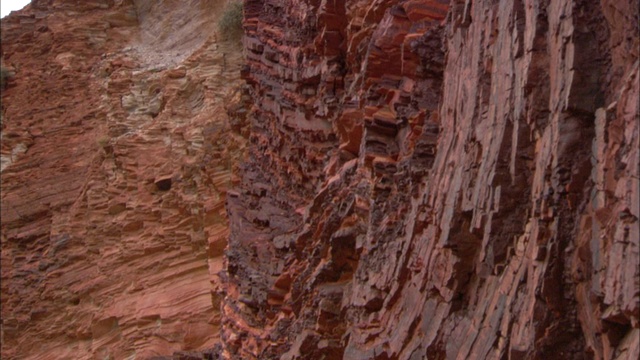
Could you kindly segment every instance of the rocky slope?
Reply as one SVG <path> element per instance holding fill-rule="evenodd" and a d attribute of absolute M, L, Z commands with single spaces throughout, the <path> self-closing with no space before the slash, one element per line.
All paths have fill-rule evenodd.
<path fill-rule="evenodd" d="M 241 48 L 216 35 L 216 23 L 223 1 L 110 1 L 33 0 L 29 7 L 2 20 L 2 62 L 16 74 L 2 95 L 2 359 L 143 359 L 182 350 L 205 350 L 218 343 L 221 282 L 217 274 L 223 267 L 223 251 L 228 233 L 224 203 L 235 157 L 240 156 L 244 140 L 230 130 L 224 103 L 238 97 Z"/>
<path fill-rule="evenodd" d="M 223 339 L 227 358 L 249 359 L 634 359 L 640 354 L 639 256 L 638 9 L 635 1 L 537 0 L 376 0 L 372 1 L 246 0 L 245 9 L 246 80 L 251 86 L 250 155 L 241 167 L 242 183 L 227 196 L 231 228 L 228 251 L 228 292 L 223 305 Z"/>

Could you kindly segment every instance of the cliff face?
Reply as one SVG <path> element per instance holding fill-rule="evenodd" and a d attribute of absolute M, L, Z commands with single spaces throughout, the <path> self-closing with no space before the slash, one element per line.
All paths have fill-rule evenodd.
<path fill-rule="evenodd" d="M 33 0 L 28 8 L 2 20 L 2 61 L 15 75 L 2 94 L 1 203 L 2 359 L 146 358 L 191 350 L 178 358 L 199 358 L 220 345 L 223 357 L 234 359 L 636 359 L 640 354 L 640 237 L 639 38 L 637 1 L 625 0 L 244 0 L 244 61 L 237 45 L 222 40 L 215 27 L 224 0 Z"/>
<path fill-rule="evenodd" d="M 178 350 L 205 350 L 218 343 L 221 282 L 217 274 L 223 267 L 223 252 L 228 234 L 224 201 L 235 157 L 240 156 L 243 139 L 230 131 L 224 105 L 235 96 L 229 91 L 240 84 L 241 45 L 222 42 L 216 33 L 216 20 L 223 3 L 211 1 L 110 1 L 34 0 L 28 8 L 2 20 L 2 63 L 16 72 L 2 96 L 2 359 L 143 359 L 156 355 L 169 355 Z"/>
<path fill-rule="evenodd" d="M 635 1 L 530 0 L 462 1 L 413 0 L 337 1 L 301 0 L 246 0 L 245 4 L 246 60 L 243 76 L 251 86 L 250 155 L 241 166 L 242 182 L 227 198 L 231 229 L 228 250 L 228 292 L 223 305 L 223 339 L 227 358 L 333 359 L 632 359 L 640 354 L 639 262 L 638 9 Z"/>

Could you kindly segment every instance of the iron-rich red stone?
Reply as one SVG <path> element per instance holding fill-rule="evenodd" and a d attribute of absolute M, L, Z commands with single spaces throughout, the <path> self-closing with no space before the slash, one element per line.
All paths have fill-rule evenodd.
<path fill-rule="evenodd" d="M 223 339 L 234 344 L 225 348 L 227 358 L 344 359 L 531 359 L 636 358 L 640 352 L 639 332 L 638 137 L 638 9 L 631 1 L 384 1 L 343 1 L 331 2 L 248 0 L 246 18 L 248 51 L 245 75 L 253 98 L 250 156 L 245 159 L 237 196 L 230 202 L 229 285 L 238 291 L 225 299 Z M 240 306 L 242 295 L 253 299 L 251 308 Z M 289 214 L 289 222 L 273 226 L 274 220 Z"/>
<path fill-rule="evenodd" d="M 2 63 L 16 71 L 7 89 L 2 91 L 2 170 L 1 265 L 2 359 L 142 359 L 184 351 L 174 358 L 191 359 L 186 352 L 213 348 L 219 341 L 220 309 L 223 281 L 219 278 L 228 231 L 224 201 L 236 157 L 240 157 L 245 139 L 232 132 L 224 107 L 234 101 L 234 129 L 243 132 L 241 92 L 228 96 L 240 84 L 241 46 L 217 41 L 215 20 L 223 2 L 204 1 L 109 1 L 33 0 L 27 8 L 2 19 Z"/>

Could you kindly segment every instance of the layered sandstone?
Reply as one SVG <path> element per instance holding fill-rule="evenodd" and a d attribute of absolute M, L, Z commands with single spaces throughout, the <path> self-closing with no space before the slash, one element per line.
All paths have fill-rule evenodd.
<path fill-rule="evenodd" d="M 247 67 L 242 71 L 252 93 L 249 157 L 241 166 L 242 182 L 227 196 L 231 228 L 228 251 L 228 292 L 222 308 L 225 357 L 255 359 L 634 359 L 640 354 L 639 206 L 638 11 L 635 1 L 529 0 L 472 1 L 468 0 L 321 0 L 246 0 L 245 5 L 245 43 Z"/>
<path fill-rule="evenodd" d="M 2 359 L 141 359 L 183 351 L 211 349 L 218 342 L 221 281 L 217 274 L 223 267 L 223 253 L 228 232 L 224 202 L 236 156 L 240 156 L 243 138 L 231 132 L 224 104 L 241 95 L 232 91 L 239 85 L 240 45 L 225 42 L 216 31 L 216 20 L 224 3 L 220 1 L 35 0 L 25 9 L 2 20 L 2 63 L 16 72 L 2 96 Z"/>

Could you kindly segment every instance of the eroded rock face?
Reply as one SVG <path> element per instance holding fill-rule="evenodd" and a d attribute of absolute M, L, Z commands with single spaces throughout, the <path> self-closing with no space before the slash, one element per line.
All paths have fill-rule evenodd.
<path fill-rule="evenodd" d="M 224 357 L 236 359 L 636 359 L 640 354 L 639 118 L 638 8 L 634 1 L 545 0 L 249 0 L 245 1 L 245 67 L 236 48 L 220 41 L 214 25 L 222 1 L 36 0 L 25 10 L 2 20 L 2 61 L 15 75 L 2 95 L 2 359 L 147 358 L 176 352 L 175 358 L 215 357 L 221 347 Z M 244 91 L 228 92 L 239 84 L 238 72 L 248 84 Z"/>
<path fill-rule="evenodd" d="M 375 1 L 249 0 L 245 2 L 246 58 L 245 79 L 251 86 L 250 145 L 239 186 L 227 197 L 231 229 L 228 250 L 228 292 L 222 307 L 225 354 L 228 358 L 337 359 L 631 359 L 640 355 L 639 208 L 638 42 L 637 3 L 630 1 L 519 0 L 481 1 L 379 0 Z"/>
<path fill-rule="evenodd" d="M 224 107 L 241 95 L 230 92 L 240 84 L 241 46 L 219 41 L 215 25 L 223 2 L 205 1 L 35 1 L 26 9 L 2 20 L 2 62 L 16 71 L 2 97 L 2 359 L 141 359 L 183 351 L 211 349 L 219 341 L 221 282 L 217 274 L 223 267 L 223 251 L 228 233 L 224 203 L 235 158 L 241 155 L 244 138 L 232 132 Z M 173 26 L 162 26 L 167 13 Z"/>

